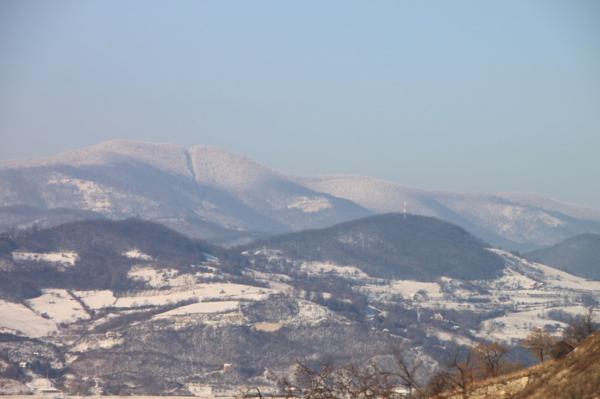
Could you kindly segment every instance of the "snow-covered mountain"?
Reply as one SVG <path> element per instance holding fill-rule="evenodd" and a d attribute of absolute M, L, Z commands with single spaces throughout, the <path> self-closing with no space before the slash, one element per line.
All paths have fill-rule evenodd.
<path fill-rule="evenodd" d="M 536 195 L 506 193 L 492 194 L 469 194 L 443 191 L 416 189 L 387 181 L 361 176 L 331 176 L 327 177 L 297 178 L 297 182 L 317 191 L 321 191 L 350 200 L 376 213 L 395 212 L 408 212 L 414 214 L 433 216 L 461 226 L 477 236 L 491 243 L 513 249 L 523 250 L 556 243 L 579 232 L 600 231 L 600 212 L 587 207 L 571 205 Z"/>
<path fill-rule="evenodd" d="M 324 226 L 370 214 L 367 210 L 349 201 L 311 190 L 242 156 L 216 148 L 199 146 L 188 148 L 171 144 L 161 144 L 116 140 L 42 160 L 7 162 L 0 164 L 0 206 L 24 205 L 41 208 L 68 208 L 93 211 L 110 218 L 121 218 L 137 216 L 162 223 L 190 235 L 219 242 L 233 242 L 266 233 L 270 234 L 312 227 Z"/>
<path fill-rule="evenodd" d="M 410 358 L 423 360 L 425 380 L 455 347 L 488 339 L 504 342 L 519 359 L 518 343 L 533 327 L 543 327 L 559 335 L 569 317 L 584 312 L 588 300 L 600 300 L 600 282 L 589 281 L 498 249 L 487 249 L 456 226 L 419 216 L 381 215 L 306 234 L 339 238 L 350 258 L 310 259 L 294 249 L 306 247 L 306 241 L 297 239 L 298 248 L 290 246 L 295 233 L 252 247 L 224 249 L 188 238 L 159 225 L 138 220 L 78 222 L 0 239 L 0 349 L 2 370 L 15 370 L 23 361 L 27 366 L 18 373 L 0 375 L 0 393 L 39 393 L 50 388 L 77 394 L 235 395 L 244 387 L 259 387 L 262 392 L 274 392 L 278 379 L 288 374 L 296 358 L 314 366 L 325 362 L 370 361 L 385 364 L 394 348 L 406 347 Z M 430 252 L 452 258 L 449 263 L 458 265 L 472 253 L 489 272 L 472 279 L 459 278 L 451 268 L 431 269 L 431 255 L 419 250 L 411 254 L 407 250 L 434 245 Z M 380 260 L 395 254 L 411 255 L 409 264 L 430 268 L 426 278 L 418 278 L 404 267 L 386 276 L 378 272 Z M 409 248 L 402 248 L 403 240 L 387 236 L 390 231 L 415 231 Z M 366 248 L 363 241 L 344 239 L 361 235 L 371 238 Z M 458 245 L 465 254 L 445 250 Z M 433 243 L 429 235 L 432 226 L 436 229 Z M 378 248 L 380 255 L 368 250 Z"/>
<path fill-rule="evenodd" d="M 0 163 L 0 207 L 23 206 L 38 208 L 29 219 L 21 219 L 11 226 L 48 225 L 49 221 L 58 219 L 37 217 L 44 210 L 58 208 L 90 211 L 105 217 L 116 219 L 136 216 L 164 224 L 188 235 L 230 245 L 273 234 L 310 228 L 318 228 L 378 213 L 407 211 L 413 214 L 434 216 L 458 225 L 484 240 L 510 249 L 525 250 L 553 244 L 577 234 L 600 231 L 600 212 L 533 195 L 507 194 L 468 194 L 418 189 L 367 177 L 345 176 L 306 178 L 286 176 L 261 165 L 246 157 L 216 147 L 202 146 L 185 147 L 173 144 L 113 140 L 90 147 L 43 159 Z M 0 211 L 0 225 L 5 229 L 11 227 Z"/>

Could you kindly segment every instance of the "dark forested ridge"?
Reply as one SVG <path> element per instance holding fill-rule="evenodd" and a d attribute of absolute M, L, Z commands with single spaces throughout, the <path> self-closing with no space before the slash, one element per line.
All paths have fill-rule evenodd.
<path fill-rule="evenodd" d="M 528 259 L 549 265 L 572 274 L 591 279 L 600 280 L 600 234 L 595 234 L 589 233 L 576 236 L 555 245 L 535 251 L 529 253 L 525 255 Z"/>
<path fill-rule="evenodd" d="M 468 280 L 495 277 L 503 267 L 503 261 L 497 256 L 487 250 L 488 245 L 457 226 L 431 217 L 397 214 L 384 214 L 344 223 L 324 229 L 303 231 L 260 240 L 243 248 L 257 249 L 264 247 L 283 251 L 289 258 L 297 259 L 334 262 L 340 264 L 360 266 L 369 275 L 388 278 L 406 278 L 431 281 L 443 276 L 459 278 Z"/>

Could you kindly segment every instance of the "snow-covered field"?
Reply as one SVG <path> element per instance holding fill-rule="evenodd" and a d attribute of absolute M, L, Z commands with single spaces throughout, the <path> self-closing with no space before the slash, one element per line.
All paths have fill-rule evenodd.
<path fill-rule="evenodd" d="M 441 289 L 439 283 L 412 281 L 414 280 L 392 280 L 385 284 L 370 284 L 360 288 L 362 290 L 378 301 L 386 301 L 396 296 L 400 296 L 406 299 L 413 299 L 418 294 L 422 294 L 427 297 L 432 298 L 440 298 L 441 294 Z"/>
<path fill-rule="evenodd" d="M 309 275 L 321 275 L 329 273 L 337 275 L 337 276 L 349 279 L 369 279 L 370 277 L 359 268 L 355 266 L 338 265 L 330 262 L 325 262 L 312 261 L 308 262 L 303 262 L 299 265 L 301 270 Z"/>
<path fill-rule="evenodd" d="M 229 283 L 209 283 L 165 290 L 145 291 L 137 292 L 135 295 L 116 297 L 109 291 L 79 291 L 75 294 L 81 296 L 82 300 L 89 306 L 99 308 L 107 307 L 126 308 L 132 308 L 148 306 L 162 306 L 190 300 L 204 301 L 219 300 L 237 300 L 252 301 L 261 300 L 276 292 L 271 289 L 246 285 Z"/>
<path fill-rule="evenodd" d="M 42 295 L 27 301 L 27 303 L 37 314 L 46 316 L 56 323 L 70 323 L 79 320 L 86 320 L 90 318 L 89 314 L 85 310 L 79 302 L 64 289 L 44 289 Z"/>
<path fill-rule="evenodd" d="M 123 253 L 122 255 L 130 259 L 137 259 L 147 261 L 153 260 L 152 256 L 149 255 L 143 252 L 136 248 L 135 248 L 124 252 Z"/>
<path fill-rule="evenodd" d="M 212 301 L 210 302 L 200 302 L 176 308 L 156 315 L 155 318 L 168 318 L 174 316 L 198 314 L 223 313 L 231 311 L 239 310 L 240 305 L 240 301 Z"/>
<path fill-rule="evenodd" d="M 12 257 L 15 262 L 29 261 L 40 262 L 45 262 L 58 264 L 64 266 L 74 266 L 78 258 L 78 254 L 72 251 L 56 252 L 50 252 L 42 253 L 32 252 L 16 251 L 12 253 Z"/>
<path fill-rule="evenodd" d="M 24 335 L 32 337 L 40 337 L 45 336 L 57 330 L 56 323 L 37 314 L 32 310 L 21 304 L 0 300 L 0 328 L 4 330 L 15 331 Z"/>

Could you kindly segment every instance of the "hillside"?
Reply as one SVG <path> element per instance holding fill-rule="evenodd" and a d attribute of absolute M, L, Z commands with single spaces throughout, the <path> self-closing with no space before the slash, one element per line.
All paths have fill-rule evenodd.
<path fill-rule="evenodd" d="M 410 213 L 435 217 L 459 225 L 475 235 L 498 246 L 516 250 L 529 250 L 556 243 L 575 234 L 591 231 L 600 232 L 600 212 L 591 208 L 567 204 L 539 196 L 508 193 L 486 194 L 474 194 L 435 190 L 420 189 L 369 177 L 340 175 L 320 177 L 296 178 L 298 182 L 310 188 L 350 200 L 376 213 L 401 212 L 405 209 Z"/>
<path fill-rule="evenodd" d="M 137 216 L 164 224 L 188 235 L 221 243 L 235 242 L 251 239 L 263 233 L 278 233 L 307 228 L 321 227 L 370 214 L 367 210 L 347 200 L 316 192 L 291 181 L 284 176 L 245 157 L 214 147 L 202 146 L 186 147 L 170 144 L 115 140 L 45 159 L 0 163 L 0 206 L 23 205 L 45 209 L 66 208 L 92 211 L 109 218 L 118 219 Z"/>
<path fill-rule="evenodd" d="M 460 228 L 432 218 L 395 214 L 372 217 L 327 228 L 277 238 L 294 251 L 289 253 L 266 246 L 224 249 L 186 237 L 155 223 L 135 219 L 76 222 L 40 231 L 26 231 L 0 239 L 0 391 L 38 394 L 48 386 L 69 394 L 237 395 L 243 387 L 257 386 L 265 393 L 276 393 L 278 381 L 289 373 L 297 359 L 317 368 L 322 363 L 346 364 L 351 361 L 390 364 L 393 348 L 406 348 L 407 358 L 424 363 L 419 379 L 425 381 L 456 347 L 486 340 L 500 341 L 512 349 L 517 360 L 528 361 L 516 348 L 534 326 L 559 334 L 566 326 L 565 320 L 584 311 L 585 299 L 600 299 L 600 282 L 589 281 L 525 259 L 505 251 L 490 249 Z M 318 243 L 325 243 L 333 259 L 352 260 L 354 264 L 306 259 Z M 18 368 L 22 361 L 29 365 L 25 370 Z M 473 273 L 479 273 L 482 279 L 474 279 Z M 467 273 L 466 278 L 451 277 Z"/>
<path fill-rule="evenodd" d="M 421 281 L 432 281 L 444 276 L 468 280 L 490 278 L 498 275 L 504 264 L 499 257 L 486 250 L 488 245 L 477 239 L 461 228 L 434 218 L 413 215 L 393 214 L 384 214 L 344 223 L 324 229 L 293 233 L 257 241 L 246 248 L 256 250 L 264 247 L 281 251 L 284 255 L 294 259 L 313 261 L 331 262 L 341 265 L 355 266 L 372 276 L 390 278 L 415 279 Z"/>
<path fill-rule="evenodd" d="M 475 383 L 471 393 L 468 397 L 472 399 L 545 399 L 549 398 L 562 399 L 595 399 L 600 398 L 600 333 L 596 333 L 585 340 L 576 349 L 560 360 L 550 360 L 543 363 L 514 373 Z M 449 394 L 436 397 L 440 399 L 460 398 L 463 396 Z"/>
<path fill-rule="evenodd" d="M 223 250 L 209 244 L 188 238 L 159 224 L 133 219 L 120 221 L 99 220 L 74 222 L 47 229 L 11 236 L 0 237 L 0 296 L 19 299 L 39 295 L 40 290 L 47 288 L 88 289 L 109 289 L 120 291 L 134 288 L 140 285 L 128 278 L 127 273 L 133 264 L 168 265 L 172 268 L 188 272 L 191 264 L 199 264 L 207 260 L 207 256 L 222 256 Z"/>
<path fill-rule="evenodd" d="M 600 234 L 583 234 L 568 239 L 555 245 L 525 254 L 528 259 L 549 265 L 572 274 L 584 277 L 589 279 L 600 280 Z"/>

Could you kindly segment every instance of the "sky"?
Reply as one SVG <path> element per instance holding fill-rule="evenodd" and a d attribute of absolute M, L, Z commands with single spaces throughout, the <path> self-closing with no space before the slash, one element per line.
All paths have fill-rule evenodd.
<path fill-rule="evenodd" d="M 411 186 L 473 192 L 532 192 L 600 209 L 600 2 L 594 0 L 410 1 L 130 1 L 1 0 L 0 9 L 0 160 L 42 157 L 116 138 L 184 144 L 212 144 L 241 153 L 281 172 L 300 175 L 359 174 L 383 178 Z"/>

